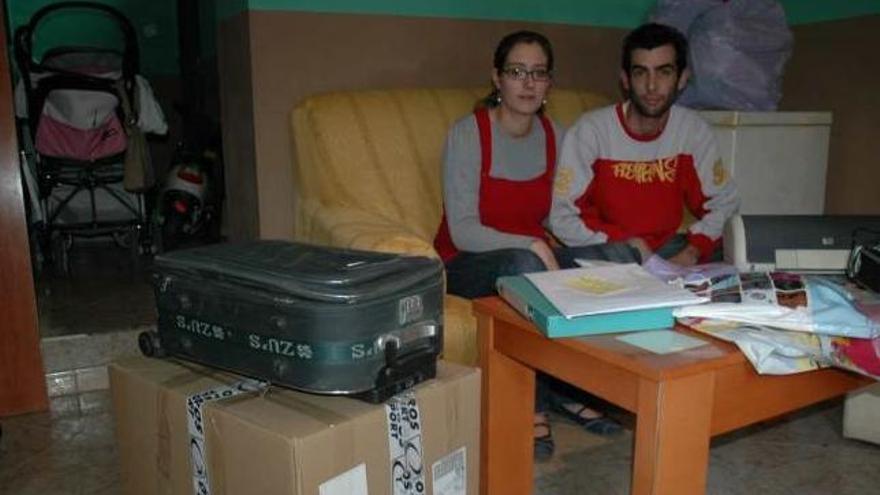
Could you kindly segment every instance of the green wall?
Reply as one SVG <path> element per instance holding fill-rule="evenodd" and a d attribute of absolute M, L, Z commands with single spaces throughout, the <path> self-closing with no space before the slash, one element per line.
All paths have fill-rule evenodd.
<path fill-rule="evenodd" d="M 138 35 L 141 63 L 141 71 L 147 76 L 178 74 L 177 0 L 97 0 L 98 3 L 103 3 L 114 7 L 128 17 Z M 112 25 L 88 15 L 73 15 L 59 15 L 52 18 L 46 18 L 45 32 L 37 34 L 36 41 L 37 54 L 47 47 L 69 44 L 73 42 L 83 42 L 105 46 L 115 38 Z M 28 22 L 35 12 L 46 5 L 57 3 L 57 0 L 7 0 L 8 21 L 12 27 L 10 33 L 19 26 Z"/>
<path fill-rule="evenodd" d="M 545 0 L 541 2 L 518 0 L 372 0 L 368 1 L 354 0 L 218 0 L 218 15 L 222 18 L 246 10 L 288 10 L 335 13 L 384 14 L 409 16 L 501 20 L 511 20 L 603 26 L 634 26 L 643 21 L 650 7 L 654 5 L 654 0 Z"/>
<path fill-rule="evenodd" d="M 199 0 L 204 20 L 219 20 L 246 10 L 284 10 L 337 13 L 375 14 L 473 19 L 510 20 L 630 28 L 642 23 L 656 4 L 655 0 L 546 0 L 542 1 L 510 0 Z M 129 18 L 138 34 L 142 72 L 148 76 L 178 74 L 177 0 L 95 0 L 117 8 Z M 880 14 L 880 0 L 782 0 L 791 24 L 799 24 L 876 14 Z M 108 40 L 111 32 L 97 23 L 73 19 L 53 24 L 45 41 L 88 40 Z M 32 14 L 42 7 L 59 0 L 7 0 L 8 15 L 12 30 L 29 20 Z M 214 33 L 209 22 L 203 22 L 201 37 L 203 53 L 214 53 Z"/>
<path fill-rule="evenodd" d="M 221 19 L 245 10 L 290 10 L 301 11 L 401 15 L 408 16 L 529 21 L 629 28 L 642 23 L 656 4 L 656 0 L 545 0 L 541 2 L 520 0 L 282 0 L 217 0 L 217 14 Z M 790 23 L 797 24 L 816 22 L 875 14 L 880 14 L 880 0 L 781 0 Z"/>
<path fill-rule="evenodd" d="M 790 24 L 803 24 L 880 14 L 880 0 L 781 0 Z"/>

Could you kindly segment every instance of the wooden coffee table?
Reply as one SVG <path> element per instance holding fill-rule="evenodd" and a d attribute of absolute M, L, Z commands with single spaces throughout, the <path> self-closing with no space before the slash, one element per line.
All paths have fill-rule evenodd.
<path fill-rule="evenodd" d="M 829 369 L 785 376 L 759 376 L 735 346 L 680 328 L 676 328 L 708 343 L 687 351 L 661 355 L 624 343 L 611 334 L 554 340 L 544 337 L 536 328 L 498 297 L 476 300 L 473 308 L 478 320 L 481 365 L 483 372 L 481 450 L 481 494 L 488 495 L 530 494 L 533 484 L 533 463 L 532 428 L 534 408 L 535 370 L 543 371 L 636 414 L 636 423 L 632 485 L 632 494 L 704 494 L 706 486 L 710 438 L 718 435 L 840 395 L 874 382 L 866 377 L 835 369 Z"/>

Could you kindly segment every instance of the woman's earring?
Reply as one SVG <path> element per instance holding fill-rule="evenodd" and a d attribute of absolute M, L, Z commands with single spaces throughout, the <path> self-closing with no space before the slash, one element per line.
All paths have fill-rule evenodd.
<path fill-rule="evenodd" d="M 496 92 L 495 99 L 496 104 L 500 104 L 502 102 L 502 98 L 500 92 Z"/>
<path fill-rule="evenodd" d="M 546 106 L 547 105 L 547 101 L 546 99 L 542 99 L 542 106 Z"/>

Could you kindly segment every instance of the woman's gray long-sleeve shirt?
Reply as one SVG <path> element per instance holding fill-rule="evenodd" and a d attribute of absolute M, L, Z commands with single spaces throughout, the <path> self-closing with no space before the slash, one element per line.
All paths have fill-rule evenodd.
<path fill-rule="evenodd" d="M 507 248 L 528 248 L 535 239 L 529 236 L 506 233 L 481 224 L 479 212 L 479 200 L 481 157 L 479 134 L 475 116 L 471 114 L 462 118 L 455 123 L 449 132 L 444 154 L 444 202 L 450 233 L 455 246 L 462 251 L 479 252 Z M 489 176 L 508 180 L 523 181 L 537 178 L 545 172 L 547 163 L 544 130 L 538 117 L 534 117 L 529 133 L 521 137 L 512 137 L 493 121 L 491 126 L 492 142 L 492 161 Z M 558 151 L 561 138 L 559 128 L 553 123 Z M 518 198 L 507 198 L 512 202 Z"/>

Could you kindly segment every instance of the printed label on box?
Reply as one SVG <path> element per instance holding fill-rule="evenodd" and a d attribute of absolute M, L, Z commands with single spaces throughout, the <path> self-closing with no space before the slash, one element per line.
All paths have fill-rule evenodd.
<path fill-rule="evenodd" d="M 368 489 L 366 473 L 366 465 L 363 463 L 323 483 L 319 487 L 319 495 L 368 495 Z"/>
<path fill-rule="evenodd" d="M 190 437 L 190 450 L 193 478 L 194 495 L 210 495 L 210 490 L 207 456 L 204 431 L 203 406 L 209 402 L 224 399 L 248 392 L 254 392 L 266 388 L 268 384 L 255 380 L 243 380 L 233 384 L 220 386 L 188 396 L 186 402 L 188 429 Z"/>
<path fill-rule="evenodd" d="M 433 495 L 466 495 L 467 486 L 466 459 L 466 447 L 461 448 L 443 457 L 432 465 Z"/>
<path fill-rule="evenodd" d="M 421 418 L 416 398 L 413 392 L 405 392 L 389 399 L 385 406 L 388 429 L 389 452 L 390 458 L 392 491 L 393 495 L 421 495 L 426 493 L 424 468 L 422 463 Z"/>

